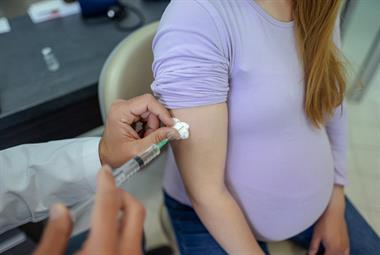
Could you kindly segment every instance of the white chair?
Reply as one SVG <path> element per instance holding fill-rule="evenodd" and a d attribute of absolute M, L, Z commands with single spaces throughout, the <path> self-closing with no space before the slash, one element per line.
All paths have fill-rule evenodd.
<path fill-rule="evenodd" d="M 99 99 L 103 121 L 105 119 L 108 111 L 113 101 L 117 99 L 129 99 L 150 92 L 150 86 L 153 80 L 152 68 L 151 68 L 153 60 L 152 45 L 152 41 L 158 26 L 158 22 L 155 22 L 139 29 L 119 43 L 107 59 L 102 69 L 99 81 Z"/>
<path fill-rule="evenodd" d="M 152 45 L 152 41 L 158 27 L 159 21 L 145 26 L 137 30 L 118 44 L 108 57 L 103 67 L 99 80 L 99 100 L 103 121 L 105 121 L 108 112 L 113 101 L 117 99 L 129 99 L 147 93 L 151 93 L 150 86 L 153 80 L 152 67 L 153 58 Z M 173 230 L 165 208 L 162 203 L 159 214 L 160 222 L 164 232 L 172 247 L 176 251 L 176 244 Z M 153 171 L 159 169 L 163 169 L 166 161 L 166 151 L 162 153 L 159 159 L 154 161 L 147 167 L 146 171 Z"/>

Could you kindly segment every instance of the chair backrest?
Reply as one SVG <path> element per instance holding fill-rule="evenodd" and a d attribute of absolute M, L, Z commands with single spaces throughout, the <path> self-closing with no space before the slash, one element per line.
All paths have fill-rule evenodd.
<path fill-rule="evenodd" d="M 153 57 L 152 46 L 152 42 L 157 30 L 159 22 L 155 22 L 141 28 L 136 31 L 119 43 L 117 47 L 112 52 L 107 59 L 102 69 L 99 81 L 99 99 L 103 122 L 112 103 L 116 99 L 129 99 L 151 91 L 150 86 L 153 80 L 152 67 Z"/>
<path fill-rule="evenodd" d="M 112 52 L 106 61 L 101 72 L 99 83 L 99 99 L 103 121 L 105 121 L 108 112 L 113 101 L 117 99 L 129 99 L 151 91 L 150 86 L 153 80 L 152 67 L 153 57 L 152 46 L 152 42 L 157 30 L 159 22 L 156 22 L 143 27 L 136 31 L 121 42 Z M 151 172 L 162 176 L 168 152 L 168 150 L 164 150 L 159 158 L 150 163 L 144 172 Z M 168 217 L 162 219 L 165 224 L 166 234 L 171 243 L 173 249 L 177 251 L 175 240 L 174 233 L 172 229 Z M 134 189 L 131 185 L 129 183 L 129 188 Z M 177 252 L 174 254 L 180 254 Z"/>

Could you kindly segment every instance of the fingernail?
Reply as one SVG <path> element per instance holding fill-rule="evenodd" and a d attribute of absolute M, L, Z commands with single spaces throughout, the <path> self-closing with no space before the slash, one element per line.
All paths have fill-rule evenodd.
<path fill-rule="evenodd" d="M 175 139 L 174 133 L 172 130 L 168 132 L 167 135 L 167 139 L 171 141 Z"/>
<path fill-rule="evenodd" d="M 65 208 L 63 204 L 57 203 L 59 204 L 55 204 L 51 207 L 50 212 L 50 220 L 54 220 L 59 218 L 63 216 L 65 212 Z"/>
<path fill-rule="evenodd" d="M 172 131 L 169 131 L 167 135 L 167 139 L 171 140 L 169 141 L 175 140 L 179 140 L 180 138 L 178 132 L 174 130 L 170 130 Z"/>
<path fill-rule="evenodd" d="M 167 139 L 170 141 L 176 140 L 176 138 L 172 135 L 168 134 Z"/>

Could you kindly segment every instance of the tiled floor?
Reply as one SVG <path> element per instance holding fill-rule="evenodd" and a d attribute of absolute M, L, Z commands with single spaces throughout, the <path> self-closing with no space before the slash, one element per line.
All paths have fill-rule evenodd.
<path fill-rule="evenodd" d="M 349 135 L 350 139 L 349 170 L 350 184 L 347 190 L 349 196 L 363 215 L 380 235 L 380 111 L 380 79 L 377 79 L 372 85 L 361 104 L 349 103 L 350 119 L 350 124 Z"/>
<path fill-rule="evenodd" d="M 380 68 L 379 66 L 376 75 L 370 84 L 363 84 L 369 86 L 362 101 L 358 103 L 352 102 L 348 102 L 349 114 L 349 174 L 350 184 L 347 189 L 347 194 L 362 214 L 380 236 Z M 380 2 L 375 0 L 359 0 L 350 26 L 346 40 L 343 45 L 343 51 L 350 61 L 354 74 L 363 61 L 365 54 L 377 31 L 380 27 L 380 19 L 377 11 L 380 7 Z"/>

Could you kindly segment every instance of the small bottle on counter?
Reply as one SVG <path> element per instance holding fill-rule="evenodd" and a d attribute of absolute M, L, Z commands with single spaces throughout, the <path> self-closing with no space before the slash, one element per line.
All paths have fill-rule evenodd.
<path fill-rule="evenodd" d="M 51 48 L 50 47 L 46 47 L 41 50 L 41 52 L 42 54 L 46 64 L 49 71 L 56 71 L 59 69 L 60 65 Z"/>

